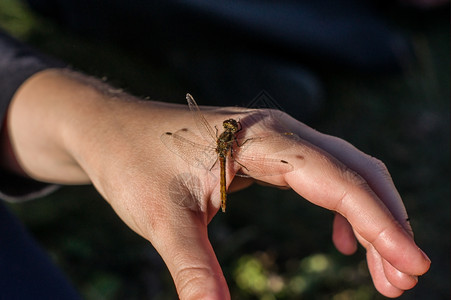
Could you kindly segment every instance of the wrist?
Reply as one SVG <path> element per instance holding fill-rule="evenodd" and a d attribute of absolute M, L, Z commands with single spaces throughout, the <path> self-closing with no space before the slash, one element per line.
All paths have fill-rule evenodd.
<path fill-rule="evenodd" d="M 89 120 L 89 112 L 95 110 L 95 104 L 102 100 L 102 94 L 89 84 L 83 75 L 63 69 L 49 69 L 37 73 L 24 82 L 15 94 L 9 107 L 7 121 L 8 135 L 15 156 L 20 166 L 28 176 L 41 181 L 68 184 L 75 184 L 86 183 L 90 180 L 73 155 L 71 147 L 76 144 L 84 141 L 79 139 L 81 135 L 76 135 L 77 131 L 87 131 L 86 120 Z"/>

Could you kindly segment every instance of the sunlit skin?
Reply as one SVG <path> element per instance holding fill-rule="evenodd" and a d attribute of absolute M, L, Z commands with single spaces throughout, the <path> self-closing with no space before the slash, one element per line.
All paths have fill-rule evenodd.
<path fill-rule="evenodd" d="M 160 142 L 160 136 L 171 128 L 197 128 L 187 106 L 150 101 L 144 101 L 112 89 L 100 81 L 75 73 L 62 70 L 46 70 L 38 73 L 25 82 L 16 93 L 7 113 L 7 127 L 2 136 L 1 161 L 3 167 L 42 181 L 69 184 L 92 183 L 127 225 L 150 242 L 160 254 L 172 275 L 180 299 L 230 299 L 228 286 L 208 237 L 207 225 L 221 207 L 221 198 L 217 181 L 210 180 L 206 172 L 188 165 Z M 356 250 L 356 238 L 366 250 L 368 265 L 374 284 L 378 291 L 387 297 L 398 297 L 406 290 L 415 286 L 419 277 L 429 269 L 430 261 L 414 241 L 406 210 L 385 166 L 380 161 L 365 154 L 341 139 L 319 133 L 287 115 L 281 115 L 289 130 L 301 138 L 284 155 L 295 170 L 263 178 L 267 184 L 287 186 L 312 203 L 336 212 L 333 231 L 333 241 L 339 251 L 349 255 Z M 240 108 L 201 108 L 205 116 L 212 124 L 219 124 L 241 112 Z M 200 188 L 194 194 L 180 175 L 191 174 L 199 179 Z M 227 182 L 229 192 L 249 185 L 249 178 L 236 178 Z M 176 190 L 171 187 L 182 187 Z"/>

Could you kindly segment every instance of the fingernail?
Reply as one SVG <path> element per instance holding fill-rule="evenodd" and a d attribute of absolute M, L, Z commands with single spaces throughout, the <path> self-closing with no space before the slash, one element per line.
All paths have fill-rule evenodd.
<path fill-rule="evenodd" d="M 427 261 L 429 261 L 430 264 L 431 262 L 431 261 L 429 257 L 428 257 L 424 251 L 419 248 L 419 249 L 423 256 Z"/>

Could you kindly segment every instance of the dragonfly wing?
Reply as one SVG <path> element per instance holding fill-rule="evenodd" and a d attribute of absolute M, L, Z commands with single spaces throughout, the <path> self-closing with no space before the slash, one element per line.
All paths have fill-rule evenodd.
<path fill-rule="evenodd" d="M 276 153 L 290 148 L 296 145 L 300 140 L 300 139 L 296 134 L 287 132 L 283 133 L 269 134 L 257 136 L 252 136 L 248 138 L 239 138 L 237 152 L 245 154 L 249 156 L 254 155 L 254 153 L 259 153 L 263 154 L 262 151 L 266 153 Z"/>
<path fill-rule="evenodd" d="M 244 177 L 259 177 L 283 174 L 291 171 L 295 168 L 288 161 L 271 157 L 270 154 L 274 154 L 293 147 L 300 139 L 297 135 L 290 133 L 277 133 L 251 137 L 246 139 L 244 138 L 238 139 L 238 147 L 235 148 L 235 161 L 239 166 L 241 171 L 236 175 Z"/>
<path fill-rule="evenodd" d="M 294 169 L 293 165 L 286 161 L 281 159 L 261 157 L 248 157 L 242 156 L 237 160 L 233 159 L 239 168 L 239 172 L 235 175 L 242 177 L 248 177 L 257 178 L 267 176 L 279 175 L 293 171 Z"/>
<path fill-rule="evenodd" d="M 206 140 L 207 141 L 216 141 L 216 133 L 215 131 L 205 118 L 203 114 L 201 112 L 196 102 L 192 96 L 188 93 L 186 96 L 189 108 L 193 114 L 193 115 L 195 119 L 196 125 L 201 134 Z"/>
<path fill-rule="evenodd" d="M 165 132 L 167 133 L 162 134 L 160 138 L 163 143 L 169 150 L 177 155 L 194 167 L 211 170 L 217 160 L 217 156 L 214 148 L 209 146 L 196 143 L 184 137 L 177 133 Z"/>

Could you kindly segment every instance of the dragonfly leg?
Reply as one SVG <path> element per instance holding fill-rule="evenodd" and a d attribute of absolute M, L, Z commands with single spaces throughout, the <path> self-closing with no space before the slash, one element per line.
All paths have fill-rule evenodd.
<path fill-rule="evenodd" d="M 234 161 L 244 169 L 249 172 L 249 169 L 238 161 L 234 159 Z"/>
<path fill-rule="evenodd" d="M 237 131 L 235 132 L 237 133 L 241 131 L 242 130 L 242 126 L 240 120 L 238 120 L 237 123 L 239 127 Z"/>
<path fill-rule="evenodd" d="M 235 136 L 235 141 L 238 147 L 241 147 L 246 143 L 251 140 L 253 140 L 253 138 L 249 138 L 245 140 L 240 144 L 239 144 L 237 139 L 236 138 Z"/>
<path fill-rule="evenodd" d="M 218 157 L 217 156 L 215 161 L 209 169 L 209 171 L 211 171 L 218 161 Z"/>
<path fill-rule="evenodd" d="M 244 169 L 247 171 L 249 171 L 249 169 L 245 166 L 239 162 L 239 161 L 234 158 L 233 153 L 234 152 L 233 147 L 230 151 L 230 156 L 233 160 L 234 161 Z"/>

